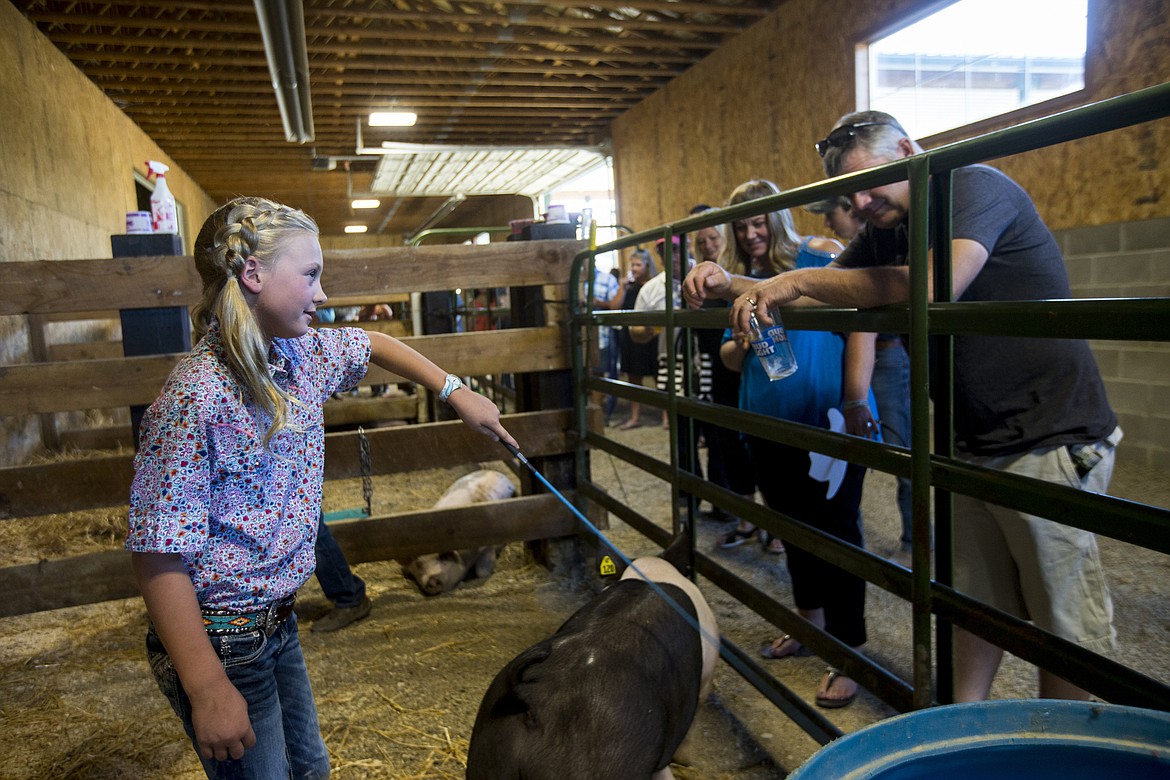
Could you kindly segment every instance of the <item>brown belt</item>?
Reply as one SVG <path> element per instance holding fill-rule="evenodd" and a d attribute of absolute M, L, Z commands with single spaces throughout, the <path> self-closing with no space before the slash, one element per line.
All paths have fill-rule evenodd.
<path fill-rule="evenodd" d="M 252 612 L 236 612 L 225 610 L 202 610 L 204 628 L 209 635 L 231 635 L 257 631 L 261 631 L 270 637 L 293 612 L 295 601 L 295 593 L 270 604 L 266 608 Z"/>
<path fill-rule="evenodd" d="M 900 338 L 893 338 L 889 339 L 878 339 L 875 343 L 875 350 L 883 350 L 895 347 L 901 347 L 902 343 Z"/>

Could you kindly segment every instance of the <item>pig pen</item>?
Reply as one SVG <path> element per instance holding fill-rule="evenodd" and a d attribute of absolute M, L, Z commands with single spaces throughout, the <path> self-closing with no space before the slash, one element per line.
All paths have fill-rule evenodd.
<path fill-rule="evenodd" d="M 374 610 L 369 618 L 336 634 L 312 634 L 310 621 L 329 607 L 313 579 L 302 590 L 299 605 L 302 641 L 336 778 L 460 778 L 477 706 L 492 677 L 516 653 L 549 634 L 591 595 L 591 590 L 554 579 L 517 543 L 504 548 L 491 578 L 434 598 L 423 597 L 392 562 L 361 563 L 354 568 L 367 583 Z M 146 612 L 137 598 L 0 619 L 5 640 L 0 655 L 0 747 L 5 753 L 0 778 L 197 778 L 203 776 L 177 721 L 154 686 L 142 652 Z M 679 780 L 784 778 L 819 747 L 726 665 L 718 665 L 713 697 L 699 709 L 690 766 L 673 767 Z M 1115 659 L 1160 680 L 1170 679 L 1170 598 L 1170 564 L 1166 556 L 1102 538 L 1102 552 L 1111 573 L 1120 639 Z M 120 546 L 125 509 L 0 522 L 0 554 L 10 563 Z M 903 675 L 910 675 L 909 606 L 871 585 L 867 610 L 871 638 L 866 651 Z M 672 502 L 666 483 L 596 452 L 591 463 L 595 481 L 645 515 L 668 527 Z M 509 470 L 499 462 L 375 478 L 374 514 L 429 507 L 456 478 L 480 466 Z M 863 502 L 868 549 L 897 559 L 899 528 L 890 476 L 870 473 Z M 723 593 L 700 581 L 725 635 L 751 651 L 775 634 L 775 629 Z M 783 557 L 765 554 L 756 543 L 716 553 L 742 576 L 791 602 Z M 1130 466 L 1120 459 L 1113 490 L 1116 495 L 1161 506 L 1170 505 L 1167 486 L 1152 469 Z M 768 662 L 768 669 L 802 697 L 812 698 L 825 664 L 817 658 Z M 852 706 L 825 714 L 847 733 L 895 713 L 865 690 Z M 995 683 L 993 698 L 1026 698 L 1034 693 L 1034 667 L 1009 656 Z M 621 443 L 658 458 L 667 459 L 667 431 L 651 426 L 627 431 L 606 431 Z M 360 480 L 326 483 L 326 510 L 362 505 Z M 630 556 L 657 552 L 651 543 L 615 519 L 607 535 Z M 699 546 L 708 551 L 727 524 L 699 520 Z"/>
<path fill-rule="evenodd" d="M 462 778 L 474 714 L 491 679 L 517 652 L 547 636 L 592 594 L 590 590 L 560 582 L 533 561 L 522 543 L 505 546 L 491 577 L 436 597 L 424 597 L 395 562 L 370 562 L 353 567 L 366 582 L 374 610 L 369 618 L 334 634 L 312 633 L 312 620 L 330 608 L 313 578 L 302 590 L 297 606 L 303 644 L 335 778 Z M 140 599 L 134 598 L 0 619 L 5 640 L 0 659 L 0 747 L 11 757 L 0 769 L 2 778 L 196 778 L 204 776 L 179 723 L 155 687 L 142 652 L 146 615 Z M 4 565 L 120 547 L 126 508 L 9 520 L 0 524 Z M 694 767 L 677 769 L 678 778 L 776 778 L 784 775 L 743 733 L 716 700 L 699 711 Z M 385 514 L 429 507 L 460 476 L 482 466 L 512 474 L 505 463 L 493 463 L 407 473 L 374 479 L 373 513 Z M 360 479 L 326 483 L 325 510 L 363 505 Z M 669 495 L 661 495 L 664 517 L 669 515 Z"/>

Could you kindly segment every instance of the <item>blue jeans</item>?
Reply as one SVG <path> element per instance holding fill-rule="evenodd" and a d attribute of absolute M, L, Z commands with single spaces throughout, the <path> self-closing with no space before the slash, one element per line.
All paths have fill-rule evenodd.
<path fill-rule="evenodd" d="M 344 555 L 323 518 L 319 516 L 317 539 L 315 545 L 316 566 L 315 575 L 325 596 L 334 604 L 335 608 L 345 608 L 358 605 L 364 600 L 366 593 L 365 582 L 353 573 Z"/>
<path fill-rule="evenodd" d="M 910 408 L 910 366 L 909 357 L 899 341 L 880 343 L 876 352 L 871 384 L 880 417 L 882 438 L 885 443 L 908 448 L 910 444 L 911 413 Z M 903 477 L 897 477 L 897 503 L 902 521 L 902 542 L 912 541 L 912 494 L 911 479 Z"/>
<path fill-rule="evenodd" d="M 249 718 L 257 741 L 239 760 L 218 761 L 200 758 L 207 776 L 213 780 L 270 780 L 274 778 L 316 779 L 329 777 L 329 754 L 320 733 L 316 709 L 298 636 L 297 621 L 294 613 L 270 637 L 260 631 L 224 636 L 208 636 L 226 670 L 229 679 L 247 701 Z M 194 744 L 191 705 L 168 655 L 152 625 L 147 634 L 147 655 L 158 686 L 182 721 L 186 732 Z"/>

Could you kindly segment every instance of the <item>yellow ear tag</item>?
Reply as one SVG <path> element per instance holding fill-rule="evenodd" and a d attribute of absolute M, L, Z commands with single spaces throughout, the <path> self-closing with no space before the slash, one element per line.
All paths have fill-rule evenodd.
<path fill-rule="evenodd" d="M 612 559 L 607 555 L 602 557 L 600 564 L 600 574 L 603 576 L 612 575 L 616 573 L 616 567 Z"/>

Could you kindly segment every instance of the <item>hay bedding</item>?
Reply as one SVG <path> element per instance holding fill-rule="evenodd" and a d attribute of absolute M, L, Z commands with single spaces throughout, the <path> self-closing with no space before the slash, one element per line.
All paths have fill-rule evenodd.
<path fill-rule="evenodd" d="M 505 547 L 492 577 L 438 597 L 425 599 L 392 561 L 356 565 L 374 604 L 372 617 L 340 632 L 318 635 L 307 629 L 329 606 L 313 578 L 302 589 L 298 603 L 303 645 L 335 778 L 462 778 L 474 715 L 490 680 L 517 652 L 552 633 L 590 594 L 564 586 L 532 562 L 522 544 Z M 2 619 L 3 636 L 0 664 L 0 778 L 199 778 L 204 777 L 178 721 L 152 681 L 143 651 L 146 611 L 138 598 Z M 0 522 L 0 560 L 7 565 L 120 547 L 124 535 L 125 507 Z M 706 778 L 761 780 L 783 776 L 762 752 L 753 748 L 715 701 L 699 713 L 700 738 L 694 767 L 675 768 L 679 780 Z M 375 514 L 429 507 L 455 479 L 482 465 L 508 470 L 498 463 L 428 471 L 375 479 Z M 360 479 L 326 485 L 326 511 L 362 506 Z"/>
<path fill-rule="evenodd" d="M 375 605 L 371 618 L 335 634 L 316 635 L 306 629 L 328 605 L 312 578 L 301 592 L 302 639 L 335 778 L 461 778 L 475 710 L 491 678 L 517 652 L 551 633 L 590 594 L 559 583 L 530 561 L 522 545 L 509 545 L 489 580 L 426 600 L 391 561 L 356 566 Z M 137 598 L 0 620 L 0 682 L 0 778 L 201 778 L 201 771 L 175 717 L 155 687 L 144 658 L 145 609 Z M 713 699 L 699 710 L 693 767 L 674 767 L 678 779 L 768 780 L 785 776 L 818 747 L 725 665 L 717 666 Z M 1118 660 L 1159 680 L 1170 680 L 1170 598 L 1170 561 L 1164 556 L 1102 538 L 1102 554 L 1111 576 L 1119 635 Z M 6 565 L 121 546 L 125 508 L 0 522 L 0 559 Z M 909 608 L 873 586 L 868 599 L 869 654 L 906 677 L 910 673 Z M 670 508 L 667 484 L 595 452 L 593 478 L 644 515 L 668 524 Z M 377 514 L 429 507 L 454 480 L 481 464 L 375 479 L 374 510 Z M 895 553 L 899 531 L 891 477 L 870 475 L 863 502 L 868 549 L 885 557 Z M 714 554 L 746 579 L 792 603 L 784 561 L 748 544 Z M 750 651 L 776 633 L 774 628 L 702 581 L 725 636 Z M 1114 495 L 1170 507 L 1170 490 L 1155 469 L 1128 467 L 1122 461 L 1114 477 Z M 825 664 L 817 658 L 770 663 L 768 669 L 800 695 L 812 698 Z M 993 689 L 994 699 L 1034 695 L 1034 668 L 1008 656 Z M 826 713 L 846 733 L 894 713 L 864 690 L 854 706 Z M 665 431 L 650 427 L 609 433 L 626 445 L 667 460 Z M 359 479 L 326 486 L 327 511 L 362 506 Z M 655 552 L 652 545 L 617 520 L 607 534 L 630 556 Z M 701 521 L 699 545 L 708 551 L 725 524 Z"/>

